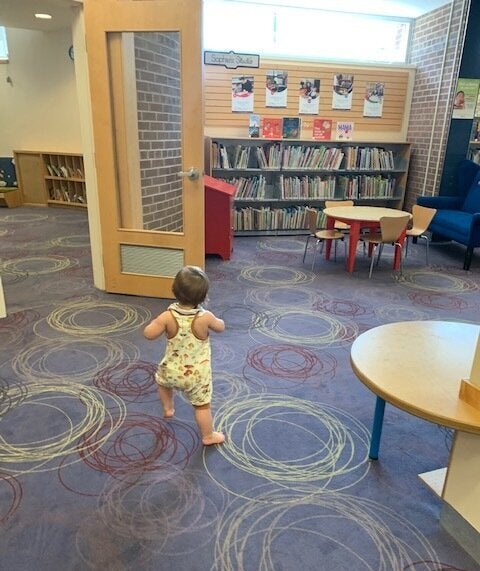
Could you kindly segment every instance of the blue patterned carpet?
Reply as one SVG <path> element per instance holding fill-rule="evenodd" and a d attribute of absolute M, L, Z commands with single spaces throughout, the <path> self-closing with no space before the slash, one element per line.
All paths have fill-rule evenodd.
<path fill-rule="evenodd" d="M 227 433 L 223 447 L 201 447 L 190 405 L 178 394 L 175 420 L 163 421 L 153 376 L 165 342 L 149 342 L 142 337 L 143 326 L 170 303 L 166 300 L 106 294 L 93 288 L 86 213 L 82 211 L 26 208 L 0 209 L 0 268 L 9 315 L 0 324 L 0 569 L 7 571 L 123 570 L 182 571 L 479 571 L 478 566 L 439 525 L 440 501 L 420 480 L 417 474 L 447 465 L 452 433 L 387 405 L 379 462 L 368 462 L 368 445 L 375 398 L 353 375 L 349 361 L 350 346 L 356 337 L 369 328 L 395 321 L 435 319 L 480 322 L 480 259 L 474 256 L 471 272 L 462 271 L 463 249 L 455 244 L 431 247 L 431 267 L 424 267 L 424 244 L 412 245 L 405 266 L 405 280 L 392 278 L 390 252 L 386 252 L 372 279 L 368 280 L 368 259 L 359 254 L 354 275 L 347 275 L 340 250 L 337 263 L 318 258 L 313 272 L 310 255 L 302 265 L 304 236 L 237 238 L 231 261 L 209 257 L 205 266 L 212 282 L 209 308 L 226 321 L 227 331 L 212 337 L 214 368 L 214 413 L 217 428 Z"/>

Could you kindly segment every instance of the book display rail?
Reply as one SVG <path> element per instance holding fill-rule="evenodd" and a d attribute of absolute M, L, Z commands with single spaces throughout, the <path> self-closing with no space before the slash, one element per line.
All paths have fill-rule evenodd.
<path fill-rule="evenodd" d="M 406 143 L 386 143 L 343 141 L 326 141 L 208 138 L 206 148 L 206 173 L 234 185 L 236 189 L 234 204 L 234 229 L 237 234 L 244 232 L 287 232 L 304 231 L 308 226 L 304 210 L 308 206 L 323 208 L 325 200 L 353 199 L 355 204 L 372 205 L 399 208 L 403 206 L 410 155 L 410 145 Z"/>

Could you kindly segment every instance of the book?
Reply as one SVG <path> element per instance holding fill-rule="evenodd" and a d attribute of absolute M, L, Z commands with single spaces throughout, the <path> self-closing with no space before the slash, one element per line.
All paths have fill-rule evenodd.
<path fill-rule="evenodd" d="M 260 129 L 260 115 L 254 114 L 250 114 L 249 119 L 249 136 L 252 138 L 257 138 L 259 137 Z"/>
<path fill-rule="evenodd" d="M 353 134 L 354 123 L 349 121 L 339 121 L 336 125 L 336 140 L 352 140 Z"/>
<path fill-rule="evenodd" d="M 319 118 L 315 118 L 313 122 L 313 131 L 312 135 L 314 140 L 331 140 L 332 133 L 332 129 L 333 121 L 330 119 Z"/>
<path fill-rule="evenodd" d="M 283 117 L 283 123 L 282 136 L 286 139 L 299 138 L 300 134 L 300 119 L 297 117 Z"/>
<path fill-rule="evenodd" d="M 275 139 L 280 139 L 282 136 L 283 123 L 282 118 L 270 117 L 264 117 L 262 123 L 262 137 L 266 138 Z"/>

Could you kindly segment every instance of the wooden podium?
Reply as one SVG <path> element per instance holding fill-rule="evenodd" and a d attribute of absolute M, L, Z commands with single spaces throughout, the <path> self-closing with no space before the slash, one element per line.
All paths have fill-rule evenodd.
<path fill-rule="evenodd" d="M 229 260 L 233 249 L 233 222 L 232 218 L 233 210 L 233 200 L 236 190 L 234 185 L 216 179 L 210 176 L 204 175 L 205 199 L 205 254 L 217 254 L 224 260 Z"/>

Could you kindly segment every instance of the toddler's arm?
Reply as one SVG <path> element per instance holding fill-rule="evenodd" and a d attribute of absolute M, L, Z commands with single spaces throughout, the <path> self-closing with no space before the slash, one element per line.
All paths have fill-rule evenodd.
<path fill-rule="evenodd" d="M 143 333 L 146 339 L 153 340 L 161 336 L 166 330 L 167 321 L 169 313 L 167 310 L 150 322 L 150 324 L 146 326 Z"/>
<path fill-rule="evenodd" d="M 205 314 L 207 327 L 215 332 L 223 332 L 225 329 L 225 324 L 223 320 L 216 317 L 213 313 L 209 311 L 205 311 Z"/>

